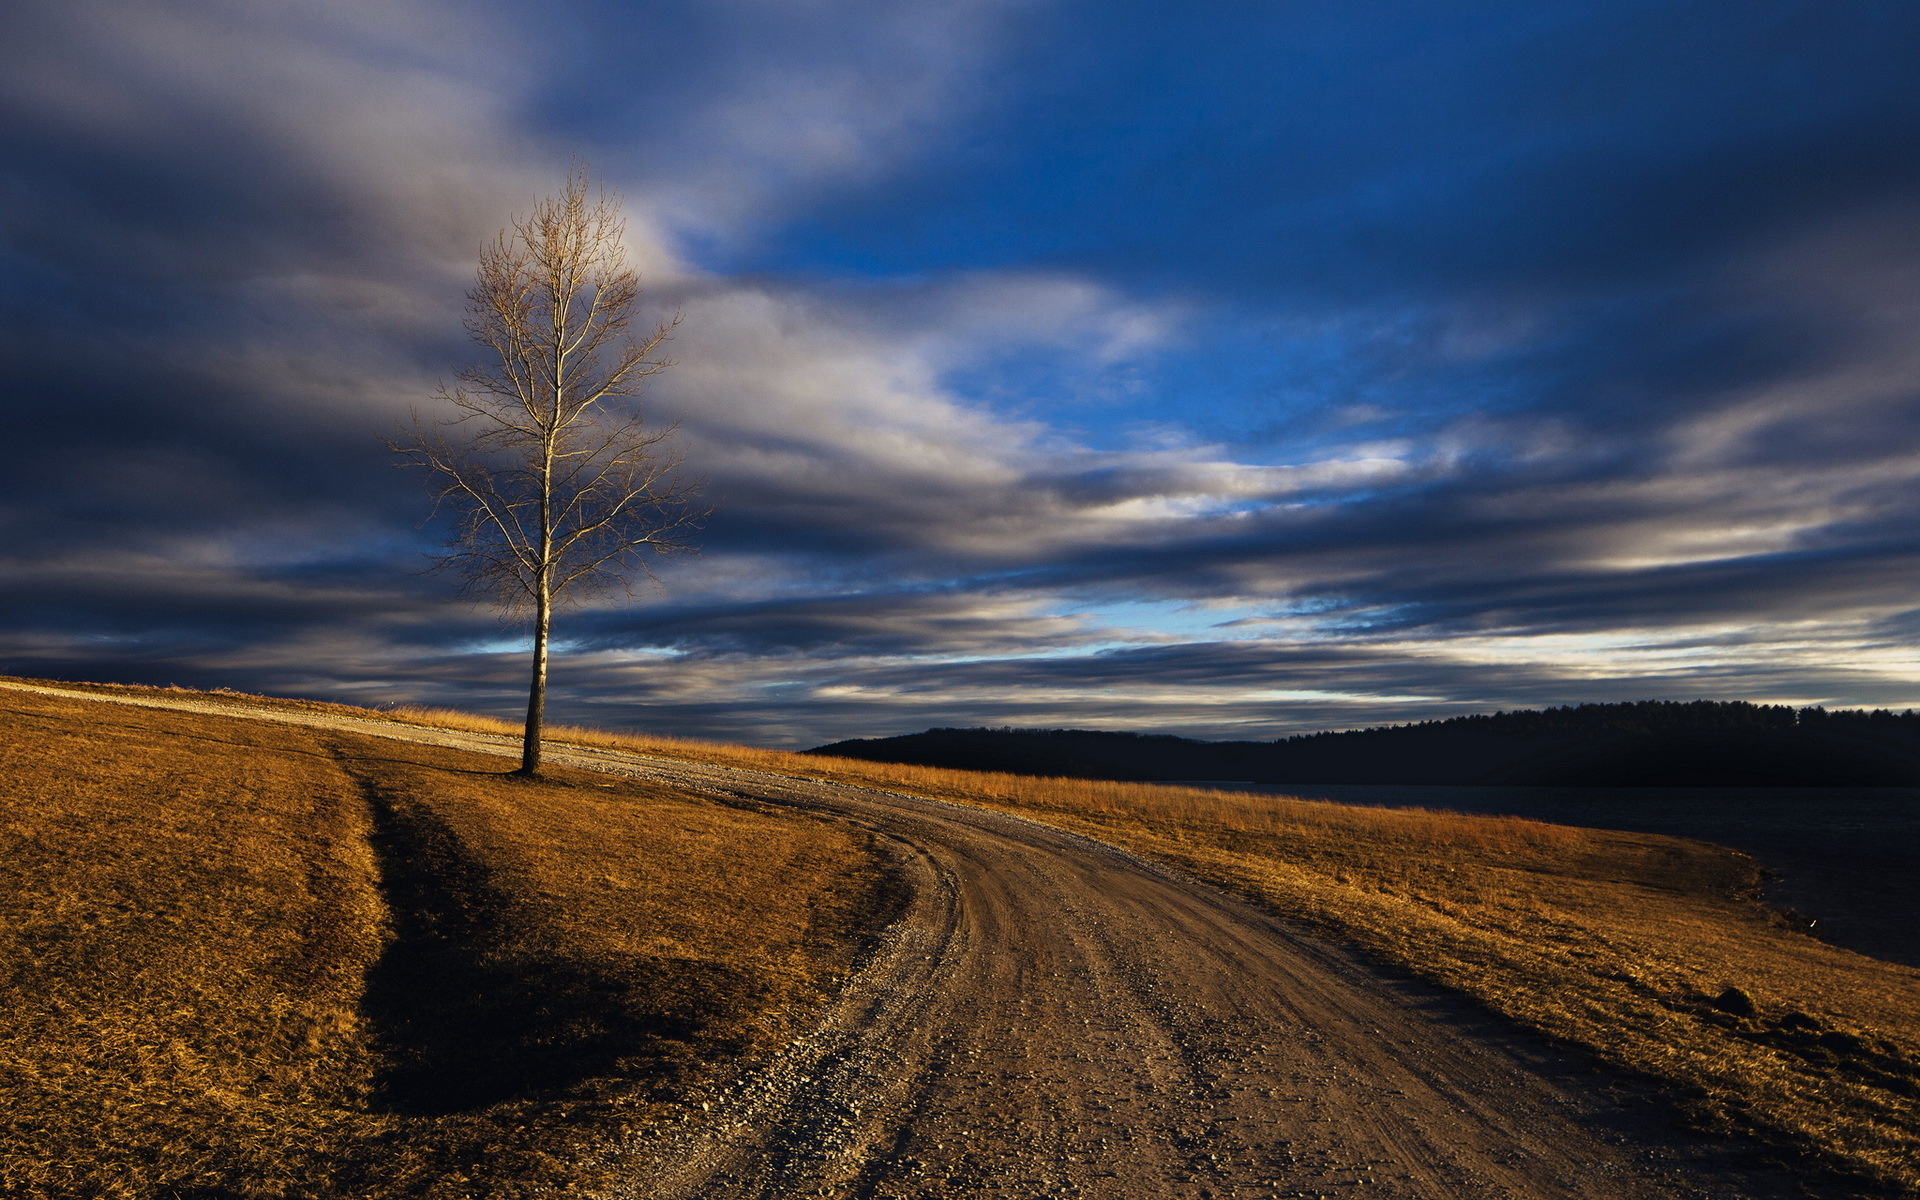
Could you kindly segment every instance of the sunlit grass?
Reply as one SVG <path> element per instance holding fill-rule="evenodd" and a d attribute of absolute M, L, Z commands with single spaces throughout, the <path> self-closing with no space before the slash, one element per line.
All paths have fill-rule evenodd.
<path fill-rule="evenodd" d="M 1377 961 L 1460 991 L 1507 1018 L 1586 1049 L 1608 1063 L 1668 1084 L 1677 1103 L 1708 1129 L 1755 1136 L 1788 1158 L 1903 1193 L 1920 1190 L 1920 972 L 1825 945 L 1788 926 L 1760 902 L 1760 866 L 1739 852 L 1685 839 L 1567 827 L 1520 818 L 1372 807 L 1154 785 L 1009 775 L 819 757 L 741 746 L 566 728 L 555 739 L 666 757 L 836 781 L 1002 810 L 1060 825 L 1184 868 L 1246 896 L 1288 919 L 1357 945 Z M 401 709 L 394 718 L 513 734 L 518 726 L 471 715 Z M 1731 995 L 1728 988 L 1754 1001 L 1750 1016 Z"/>
<path fill-rule="evenodd" d="M 878 883 L 859 835 L 819 821 L 728 807 L 660 785 L 556 769 L 543 784 L 506 779 L 499 758 L 270 722 L 63 700 L 6 690 L 0 745 L 0 1019 L 0 1195 L 36 1200 L 528 1196 L 591 1183 L 606 1145 L 738 1055 L 786 1040 L 848 963 Z"/>
<path fill-rule="evenodd" d="M 1758 865 L 1739 852 L 1678 838 L 1564 827 L 1525 819 L 1381 808 L 1140 784 L 1017 776 L 818 757 L 753 747 L 583 729 L 555 728 L 555 741 L 831 781 L 1011 812 L 1077 831 L 1178 866 L 1250 898 L 1281 917 L 1360 948 L 1378 962 L 1457 990 L 1500 1014 L 1667 1086 L 1676 1102 L 1708 1129 L 1754 1136 L 1789 1160 L 1910 1195 L 1920 1186 L 1920 972 L 1824 945 L 1788 927 L 1760 903 Z M 400 708 L 386 712 L 264 701 L 516 737 L 518 724 L 440 709 Z"/>

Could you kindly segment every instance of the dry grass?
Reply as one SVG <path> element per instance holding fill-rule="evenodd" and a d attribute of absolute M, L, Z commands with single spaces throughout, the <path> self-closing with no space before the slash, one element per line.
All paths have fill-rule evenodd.
<path fill-rule="evenodd" d="M 1677 1098 L 1708 1128 L 1756 1136 L 1795 1161 L 1910 1194 L 1920 1183 L 1920 972 L 1821 944 L 1791 929 L 1760 904 L 1758 866 L 1737 852 L 1681 839 L 1553 826 L 1519 819 L 1351 807 L 1268 797 L 1056 781 L 995 805 L 1048 820 L 1175 864 L 1248 896 L 1279 913 L 1355 943 L 1376 959 L 1472 996 L 1496 1012 L 1675 1087 Z"/>
<path fill-rule="evenodd" d="M 579 742 L 869 786 L 999 809 L 1057 824 L 1174 864 L 1249 897 L 1281 915 L 1356 944 L 1378 961 L 1463 992 L 1508 1018 L 1593 1052 L 1605 1061 L 1668 1084 L 1684 1109 L 1706 1128 L 1758 1138 L 1789 1162 L 1904 1195 L 1920 1188 L 1920 972 L 1827 946 L 1789 928 L 1759 901 L 1760 868 L 1740 852 L 1682 839 L 1564 827 L 1522 819 L 1378 808 L 1113 782 L 1025 777 L 813 757 L 736 746 L 568 729 L 558 735 Z M 508 733 L 509 724 L 430 710 L 396 710 L 396 718 Z"/>
<path fill-rule="evenodd" d="M 560 740 L 858 785 L 999 809 L 1061 825 L 1185 868 L 1360 948 L 1379 961 L 1463 992 L 1517 1022 L 1586 1048 L 1603 1060 L 1662 1082 L 1703 1126 L 1755 1137 L 1795 1165 L 1831 1172 L 1899 1194 L 1920 1193 L 1920 972 L 1826 946 L 1788 928 L 1759 903 L 1757 865 L 1739 853 L 1677 838 L 1568 828 L 1519 819 L 1371 808 L 1143 785 L 988 774 L 805 756 L 747 747 L 585 730 L 554 730 Z M 511 734 L 518 726 L 488 718 L 430 709 L 398 709 L 381 715 L 394 720 Z"/>
<path fill-rule="evenodd" d="M 540 785 L 503 779 L 499 760 L 237 719 L 113 707 L 8 692 L 0 705 L 0 781 L 8 798 L 0 863 L 0 1194 L 24 1197 L 442 1197 L 534 1195 L 591 1178 L 608 1136 L 693 1093 L 727 1057 L 779 1039 L 848 964 L 877 882 L 854 836 L 818 821 L 734 809 L 641 783 L 560 771 Z"/>

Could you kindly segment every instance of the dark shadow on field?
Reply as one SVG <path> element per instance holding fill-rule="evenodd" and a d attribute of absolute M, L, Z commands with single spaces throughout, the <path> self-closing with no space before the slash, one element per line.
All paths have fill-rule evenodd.
<path fill-rule="evenodd" d="M 594 1090 L 583 1086 L 599 1079 L 669 1091 L 713 1048 L 712 1017 L 719 1002 L 736 996 L 748 982 L 713 964 L 679 959 L 593 961 L 574 957 L 539 936 L 526 899 L 514 896 L 429 807 L 407 797 L 391 796 L 362 777 L 373 820 L 373 840 L 392 923 L 391 941 L 368 976 L 362 1008 L 384 1062 L 371 1103 L 376 1111 L 425 1116 L 477 1111 L 506 1102 Z M 366 764 L 342 760 L 349 771 Z"/>

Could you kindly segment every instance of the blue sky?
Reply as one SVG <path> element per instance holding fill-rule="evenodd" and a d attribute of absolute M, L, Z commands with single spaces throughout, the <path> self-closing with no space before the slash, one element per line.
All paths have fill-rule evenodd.
<path fill-rule="evenodd" d="M 699 556 L 662 564 L 661 587 L 566 614 L 554 707 L 562 718 L 791 746 L 942 725 L 1078 725 L 1240 738 L 1543 704 L 1655 697 L 1906 707 L 1920 702 L 1915 556 L 1920 505 L 1920 9 L 1897 3 L 1328 4 L 930 3 L 427 3 L 23 3 L 0 14 L 0 381 L 16 450 L 0 491 L 0 671 L 513 711 L 522 688 L 513 632 L 423 568 L 438 538 L 417 480 L 395 469 L 380 440 L 470 357 L 459 314 L 479 245 L 583 160 L 625 199 L 629 249 L 660 312 L 683 312 L 674 368 L 648 396 L 718 503 Z"/>

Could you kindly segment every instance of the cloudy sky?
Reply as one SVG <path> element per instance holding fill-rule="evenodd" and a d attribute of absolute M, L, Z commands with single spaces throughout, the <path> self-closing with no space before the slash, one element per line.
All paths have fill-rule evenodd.
<path fill-rule="evenodd" d="M 419 479 L 396 468 L 381 439 L 475 355 L 459 324 L 479 245 L 582 161 L 625 198 L 629 248 L 659 313 L 683 312 L 673 368 L 649 394 L 717 506 L 697 556 L 661 563 L 661 586 L 564 615 L 553 709 L 562 718 L 787 746 L 945 725 L 1054 725 L 1248 737 L 1556 703 L 1660 697 L 1906 707 L 1920 701 L 1920 5 L 1841 0 L 1130 3 L 1125 0 L 718 0 L 530 5 L 442 0 L 22 0 L 0 9 L 0 382 L 9 448 L 0 487 L 0 672 L 180 684 L 372 702 L 425 701 L 511 714 L 523 691 L 524 638 L 425 567 L 441 538 Z"/>

